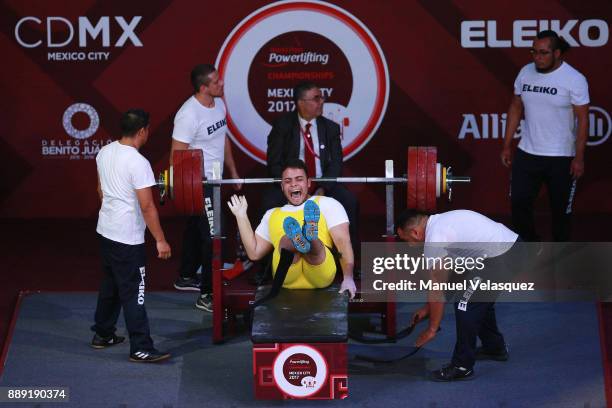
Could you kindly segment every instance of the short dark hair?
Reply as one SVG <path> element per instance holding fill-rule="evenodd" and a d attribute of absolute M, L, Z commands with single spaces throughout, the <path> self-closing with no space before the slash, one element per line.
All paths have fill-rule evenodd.
<path fill-rule="evenodd" d="M 398 215 L 395 224 L 395 229 L 399 228 L 403 229 L 409 226 L 411 226 L 417 223 L 421 217 L 428 216 L 430 214 L 414 209 L 406 209 Z"/>
<path fill-rule="evenodd" d="M 191 72 L 191 82 L 195 93 L 199 92 L 201 86 L 203 85 L 207 86 L 211 80 L 209 75 L 217 70 L 213 65 L 209 64 L 199 64 L 194 67 Z"/>
<path fill-rule="evenodd" d="M 141 129 L 149 126 L 149 113 L 141 109 L 130 109 L 122 114 L 120 121 L 120 127 L 122 136 L 132 137 Z"/>
<path fill-rule="evenodd" d="M 296 159 L 289 159 L 284 165 L 282 169 L 281 174 L 288 168 L 301 169 L 305 172 L 305 173 L 308 178 L 308 171 L 306 166 L 304 162 L 300 159 L 294 158 Z"/>
<path fill-rule="evenodd" d="M 316 88 L 318 88 L 318 85 L 313 82 L 309 81 L 304 81 L 299 83 L 294 87 L 293 92 L 293 101 L 297 104 L 298 101 L 303 98 L 305 93 L 311 89 Z"/>
<path fill-rule="evenodd" d="M 569 48 L 570 50 L 570 45 L 564 38 L 559 36 L 555 31 L 551 30 L 543 30 L 537 34 L 536 38 L 539 39 L 549 38 L 550 40 L 551 47 L 553 51 L 559 49 L 563 55 Z"/>

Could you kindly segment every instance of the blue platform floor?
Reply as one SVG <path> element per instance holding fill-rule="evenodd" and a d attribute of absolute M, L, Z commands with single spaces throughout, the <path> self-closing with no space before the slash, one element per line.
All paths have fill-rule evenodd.
<path fill-rule="evenodd" d="M 70 388 L 69 403 L 0 403 L 0 408 L 33 406 L 50 407 L 187 407 L 352 406 L 377 408 L 410 407 L 606 407 L 601 351 L 596 308 L 592 303 L 563 303 L 497 304 L 498 322 L 510 346 L 510 360 L 506 362 L 477 362 L 474 380 L 455 383 L 437 383 L 427 380 L 426 373 L 449 361 L 454 342 L 455 328 L 451 308 L 447 308 L 441 331 L 436 338 L 415 356 L 394 364 L 370 363 L 355 358 L 359 354 L 382 357 L 402 354 L 415 339 L 416 333 L 394 345 L 363 345 L 351 343 L 349 347 L 349 399 L 341 401 L 253 401 L 251 342 L 245 333 L 222 345 L 211 345 L 212 326 L 211 315 L 193 308 L 195 295 L 186 293 L 148 293 L 146 299 L 153 337 L 157 348 L 170 351 L 174 357 L 168 362 L 150 365 L 130 363 L 128 357 L 129 347 L 127 343 L 103 350 L 93 350 L 89 345 L 96 293 L 42 293 L 26 296 L 22 302 L 3 374 L 0 380 L 0 387 L 21 387 L 60 386 Z M 409 314 L 418 305 L 403 305 L 399 325 L 407 321 Z M 125 333 L 121 316 L 118 333 Z"/>

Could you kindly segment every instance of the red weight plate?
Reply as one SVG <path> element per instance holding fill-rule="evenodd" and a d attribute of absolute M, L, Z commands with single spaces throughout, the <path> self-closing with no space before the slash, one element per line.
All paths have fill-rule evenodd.
<path fill-rule="evenodd" d="M 436 147 L 427 147 L 427 161 L 426 165 L 427 175 L 426 202 L 426 210 L 429 212 L 434 212 L 436 209 L 436 171 L 437 155 L 437 151 Z"/>
<path fill-rule="evenodd" d="M 200 215 L 204 213 L 203 191 L 202 182 L 202 150 L 200 149 L 191 150 L 192 154 L 192 183 L 193 205 L 194 214 Z"/>
<path fill-rule="evenodd" d="M 184 214 L 189 215 L 194 215 L 193 200 L 193 193 L 192 170 L 192 151 L 190 150 L 183 151 L 182 179 L 184 199 Z"/>
<path fill-rule="evenodd" d="M 413 209 L 417 207 L 417 184 L 416 180 L 417 176 L 417 162 L 418 164 L 417 147 L 409 146 L 407 154 L 407 208 Z"/>
<path fill-rule="evenodd" d="M 427 195 L 427 147 L 419 147 L 418 150 L 417 175 L 417 180 L 416 184 L 417 192 L 417 209 L 421 211 L 427 211 L 427 203 L 426 199 Z"/>
<path fill-rule="evenodd" d="M 184 196 L 183 181 L 183 151 L 178 150 L 173 152 L 173 179 L 174 203 L 175 207 L 180 214 L 185 214 Z"/>

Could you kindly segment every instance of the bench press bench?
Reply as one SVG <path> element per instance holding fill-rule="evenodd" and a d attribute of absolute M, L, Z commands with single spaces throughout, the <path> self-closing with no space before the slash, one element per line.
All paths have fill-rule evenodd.
<path fill-rule="evenodd" d="M 251 337 L 253 344 L 253 362 L 255 393 L 256 399 L 342 399 L 348 396 L 347 350 L 348 330 L 348 293 L 338 293 L 338 286 L 334 285 L 324 289 L 288 289 L 282 288 L 277 296 L 256 307 L 254 311 Z M 269 286 L 260 286 L 256 293 L 256 300 L 262 297 L 269 291 Z"/>

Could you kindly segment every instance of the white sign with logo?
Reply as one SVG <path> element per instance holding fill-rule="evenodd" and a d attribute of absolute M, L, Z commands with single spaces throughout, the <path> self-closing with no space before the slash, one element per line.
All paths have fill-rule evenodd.
<path fill-rule="evenodd" d="M 471 139 L 475 140 L 496 139 L 503 140 L 505 132 L 507 117 L 507 113 L 482 113 L 478 114 L 470 113 L 464 113 L 462 116 L 462 122 L 457 137 L 460 140 L 467 140 Z M 595 146 L 603 144 L 610 136 L 612 132 L 612 120 L 610 114 L 603 108 L 596 106 L 589 106 L 589 124 L 587 146 Z M 513 138 L 520 138 L 520 129 L 524 122 L 523 118 Z"/>
<path fill-rule="evenodd" d="M 263 163 L 266 159 L 267 137 L 273 120 L 282 113 L 293 110 L 292 89 L 298 82 L 306 80 L 314 82 L 321 88 L 326 99 L 323 115 L 339 123 L 342 130 L 342 143 L 345 159 L 350 158 L 365 146 L 375 133 L 383 119 L 389 95 L 389 75 L 385 59 L 379 44 L 366 26 L 342 8 L 321 1 L 280 1 L 256 10 L 239 23 L 230 34 L 221 48 L 216 63 L 225 83 L 225 100 L 228 110 L 228 127 L 231 138 L 249 156 Z"/>
<path fill-rule="evenodd" d="M 143 47 L 142 43 L 135 31 L 143 16 L 134 16 L 128 19 L 121 16 L 101 16 L 96 20 L 86 16 L 79 16 L 76 22 L 60 16 L 50 16 L 42 19 L 36 16 L 27 16 L 20 19 L 17 23 L 14 30 L 15 39 L 22 48 L 34 48 L 43 47 L 48 50 L 46 58 L 50 61 L 108 61 L 111 54 L 109 47 L 121 48 L 129 43 L 137 47 Z M 66 51 L 61 49 L 72 48 L 76 46 L 79 51 Z M 102 46 L 102 51 L 95 51 L 91 48 Z M 111 44 L 111 35 L 118 39 Z M 28 34 L 28 31 L 37 33 L 36 35 Z M 90 43 L 97 43 L 93 47 Z"/>
<path fill-rule="evenodd" d="M 283 350 L 277 357 L 273 366 L 273 374 L 275 382 L 280 389 L 287 394 L 294 397 L 306 397 L 314 394 L 320 390 L 327 380 L 328 368 L 325 360 L 321 354 L 315 349 L 306 345 L 295 345 Z"/>
<path fill-rule="evenodd" d="M 52 139 L 42 139 L 41 144 L 41 152 L 42 156 L 52 158 L 75 160 L 88 159 L 93 159 L 102 147 L 107 144 L 113 141 L 109 139 L 105 140 L 101 139 L 91 139 L 99 129 L 100 123 L 99 115 L 94 107 L 86 103 L 75 103 L 67 108 L 62 115 L 62 124 L 66 133 L 71 139 L 62 138 Z M 76 115 L 80 115 L 88 119 L 88 125 L 81 129 L 74 125 L 74 120 Z"/>

